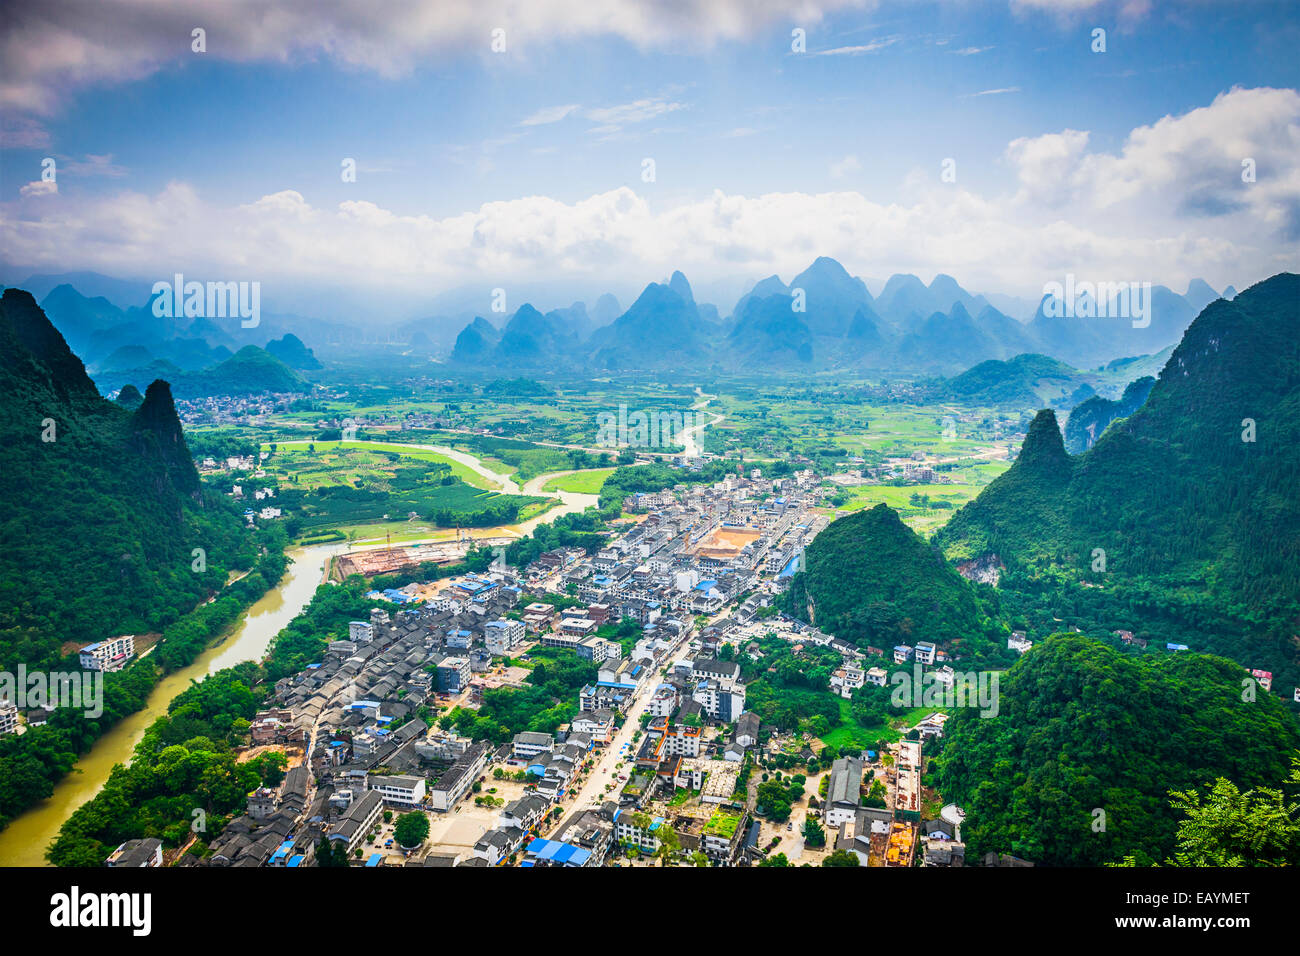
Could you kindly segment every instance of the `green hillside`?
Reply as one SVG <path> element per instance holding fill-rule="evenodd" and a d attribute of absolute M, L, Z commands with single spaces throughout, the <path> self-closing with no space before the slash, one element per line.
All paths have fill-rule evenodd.
<path fill-rule="evenodd" d="M 806 570 L 797 573 L 782 604 L 788 612 L 814 622 L 820 629 L 861 646 L 891 647 L 896 644 L 928 640 L 960 649 L 963 655 L 978 659 L 997 652 L 991 639 L 999 630 L 977 598 L 976 590 L 943 560 L 940 554 L 901 522 L 896 512 L 884 504 L 835 520 L 806 548 Z"/>
<path fill-rule="evenodd" d="M 1188 329 L 1143 406 L 1126 419 L 1114 423 L 1086 453 L 1073 460 L 1066 455 L 1050 411 L 1039 413 L 1018 461 L 948 523 L 934 539 L 952 559 L 995 555 L 1007 567 L 1002 586 L 1028 616 L 1146 630 L 1154 640 L 1175 640 L 1273 672 L 1281 688 L 1300 683 L 1295 636 L 1300 623 L 1300 351 L 1294 331 L 1300 318 L 1300 275 L 1280 274 L 1228 300 L 1211 303 Z M 1093 586 L 1085 590 L 1067 587 L 1082 580 Z"/>
<path fill-rule="evenodd" d="M 83 366 L 28 293 L 9 288 L 0 300 L 0 388 L 5 412 L 0 418 L 0 447 L 4 447 L 4 467 L 0 469 L 0 497 L 6 504 L 0 525 L 0 661 L 53 667 L 65 640 L 88 642 L 117 634 L 155 630 L 175 620 L 224 584 L 228 570 L 249 567 L 256 556 L 253 540 L 243 531 L 238 513 L 226 500 L 203 491 L 186 447 L 166 381 L 153 382 L 135 411 L 99 397 Z M 204 548 L 207 570 L 192 571 L 193 548 Z"/>
<path fill-rule="evenodd" d="M 1169 808 L 1169 790 L 1206 786 L 1222 775 L 1244 789 L 1281 780 L 1300 741 L 1295 719 L 1271 696 L 1243 701 L 1241 669 L 1227 659 L 1194 654 L 1130 657 L 1093 640 L 1063 633 L 1038 644 L 1002 676 L 998 716 L 986 719 L 973 709 L 958 709 L 945 727 L 940 760 L 940 786 L 945 798 L 960 802 L 967 814 L 962 830 L 970 858 L 988 852 L 1008 853 L 1042 864 L 1067 866 L 1098 865 L 1132 855 L 1141 863 L 1164 860 L 1174 852 L 1177 817 Z"/>

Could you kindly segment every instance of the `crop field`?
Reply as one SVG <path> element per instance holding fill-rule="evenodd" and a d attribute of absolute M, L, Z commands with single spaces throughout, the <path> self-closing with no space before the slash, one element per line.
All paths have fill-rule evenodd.
<path fill-rule="evenodd" d="M 351 539 L 370 532 L 359 526 L 383 524 L 374 534 L 397 532 L 405 538 L 413 528 L 487 527 L 525 520 L 552 504 L 545 498 L 501 494 L 482 487 L 487 481 L 465 466 L 428 450 L 368 443 L 332 442 L 287 447 L 280 445 L 264 466 L 282 488 L 275 502 L 295 518 L 301 534 L 309 536 L 336 529 Z"/>
<path fill-rule="evenodd" d="M 551 479 L 543 487 L 543 491 L 551 492 L 560 491 L 589 494 L 598 494 L 607 479 L 613 472 L 614 468 L 603 468 L 583 471 Z"/>

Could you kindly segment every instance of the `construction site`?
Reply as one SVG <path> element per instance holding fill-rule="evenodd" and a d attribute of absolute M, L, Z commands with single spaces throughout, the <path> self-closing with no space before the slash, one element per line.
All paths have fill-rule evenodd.
<path fill-rule="evenodd" d="M 465 537 L 457 540 L 364 550 L 338 555 L 331 562 L 329 579 L 340 582 L 352 574 L 360 574 L 367 577 L 391 573 L 427 563 L 439 566 L 461 562 L 471 547 L 507 545 L 516 539 L 507 536 L 476 538 Z"/>

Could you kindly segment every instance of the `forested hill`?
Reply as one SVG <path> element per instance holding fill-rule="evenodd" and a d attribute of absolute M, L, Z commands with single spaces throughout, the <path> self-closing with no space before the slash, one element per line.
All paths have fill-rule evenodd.
<path fill-rule="evenodd" d="M 1222 775 L 1244 791 L 1256 786 L 1277 786 L 1300 742 L 1295 720 L 1278 700 L 1265 694 L 1246 700 L 1240 667 L 1222 658 L 1193 654 L 1131 657 L 1091 639 L 1063 633 L 1036 644 L 1000 679 L 998 716 L 987 718 L 971 708 L 959 708 L 946 725 L 939 764 L 941 793 L 962 805 L 968 815 L 962 827 L 970 858 L 987 852 L 1008 853 L 1042 864 L 1066 866 L 1097 865 L 1133 856 L 1141 863 L 1163 862 L 1174 854 L 1178 816 L 1170 810 L 1170 790 L 1206 787 Z"/>
<path fill-rule="evenodd" d="M 897 644 L 931 640 L 975 661 L 988 659 L 1000 646 L 1000 626 L 990 620 L 977 597 L 976 588 L 960 576 L 931 546 L 901 522 L 896 512 L 884 504 L 833 521 L 806 549 L 806 570 L 798 572 L 782 602 L 783 609 L 808 621 L 810 617 L 820 629 L 861 646 L 891 647 Z"/>
<path fill-rule="evenodd" d="M 1300 628 L 1300 348 L 1300 275 L 1277 274 L 1229 301 L 1215 300 L 1193 321 L 1140 409 L 1110 427 L 1083 456 L 1066 457 L 1050 411 L 1041 413 L 1017 462 L 955 516 L 934 538 L 952 560 L 996 554 L 1007 569 L 1003 587 L 1041 595 L 1054 589 L 1047 580 L 1088 580 L 1095 593 L 1078 595 L 1049 609 L 1059 618 L 1082 607 L 1118 627 L 1125 614 L 1137 628 L 1159 619 L 1161 636 L 1180 634 L 1193 649 L 1227 655 L 1246 665 L 1274 671 L 1277 684 L 1289 686 L 1300 680 L 1294 636 Z"/>
<path fill-rule="evenodd" d="M 4 460 L 0 472 L 0 499 L 5 502 L 0 527 L 0 663 L 52 666 L 64 641 L 87 642 L 117 634 L 155 630 L 175 620 L 224 584 L 228 569 L 251 566 L 255 548 L 232 504 L 204 493 L 188 451 L 167 382 L 155 381 L 135 411 L 101 398 L 80 362 L 28 292 L 8 288 L 0 299 L 0 441 Z M 206 571 L 194 571 L 194 548 L 203 548 Z"/>

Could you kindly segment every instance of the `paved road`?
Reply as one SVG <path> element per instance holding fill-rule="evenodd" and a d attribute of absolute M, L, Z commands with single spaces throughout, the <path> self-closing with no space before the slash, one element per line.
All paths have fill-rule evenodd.
<path fill-rule="evenodd" d="M 628 765 L 616 771 L 614 766 L 621 760 L 628 761 L 635 756 L 635 750 L 630 745 L 626 754 L 620 754 L 623 743 L 630 743 L 633 735 L 640 727 L 639 718 L 645 711 L 659 682 L 657 673 L 648 676 L 628 714 L 624 725 L 616 733 L 612 741 L 600 756 L 585 782 L 564 802 L 573 808 L 580 809 L 599 804 L 608 799 L 615 799 L 619 786 L 624 782 L 617 779 L 619 774 L 628 774 Z M 690 656 L 689 641 L 684 639 L 678 646 L 673 648 L 667 656 L 667 665 L 670 669 L 679 661 Z M 606 795 L 604 787 L 611 782 L 615 784 L 615 789 Z"/>

